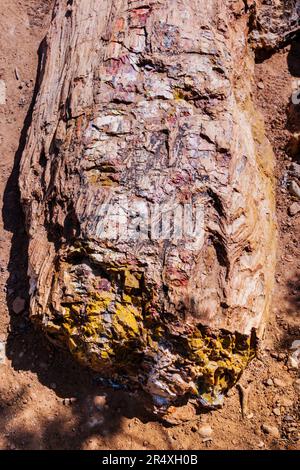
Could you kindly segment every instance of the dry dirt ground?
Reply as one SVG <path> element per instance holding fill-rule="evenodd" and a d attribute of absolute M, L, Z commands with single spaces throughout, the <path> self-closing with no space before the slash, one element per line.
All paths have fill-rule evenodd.
<path fill-rule="evenodd" d="M 17 188 L 18 164 L 30 118 L 30 109 L 34 94 L 39 46 L 46 32 L 50 19 L 49 10 L 52 2 L 37 0 L 0 0 L 0 80 L 6 84 L 6 104 L 0 104 L 0 185 L 2 217 L 0 224 L 0 357 L 0 449 L 300 449 L 299 418 L 299 377 L 296 370 L 290 370 L 287 363 L 292 342 L 300 338 L 299 325 L 300 278 L 299 271 L 299 229 L 300 215 L 288 216 L 288 209 L 293 200 L 287 189 L 288 170 L 291 163 L 287 147 L 292 132 L 300 129 L 300 118 L 290 103 L 293 81 L 299 77 L 300 54 L 296 46 L 288 47 L 257 65 L 257 80 L 253 90 L 259 107 L 265 116 L 267 133 L 274 147 L 276 159 L 278 222 L 280 234 L 274 305 L 261 351 L 242 378 L 241 384 L 248 389 L 248 408 L 242 417 L 239 389 L 232 389 L 222 410 L 206 414 L 174 427 L 165 426 L 146 414 L 138 397 L 123 392 L 104 389 L 99 382 L 99 377 L 81 368 L 62 352 L 54 350 L 28 322 L 26 311 L 18 315 L 13 313 L 11 307 L 17 296 L 27 299 L 26 260 L 26 239 Z M 203 439 L 198 430 L 207 422 L 214 432 L 209 439 Z"/>

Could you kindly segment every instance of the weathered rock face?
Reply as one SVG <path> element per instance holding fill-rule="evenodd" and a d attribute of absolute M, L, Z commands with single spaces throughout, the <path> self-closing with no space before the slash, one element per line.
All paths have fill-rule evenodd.
<path fill-rule="evenodd" d="M 262 119 L 252 104 L 253 56 L 247 45 L 250 11 L 243 1 L 166 0 L 75 0 L 56 3 L 42 66 L 42 81 L 21 166 L 20 187 L 29 235 L 29 272 L 31 287 L 31 317 L 52 340 L 67 347 L 78 360 L 105 375 L 144 389 L 152 395 L 155 404 L 164 409 L 190 397 L 198 398 L 202 404 L 217 405 L 228 388 L 234 384 L 254 354 L 256 336 L 262 333 L 268 311 L 274 275 L 276 229 L 274 212 L 273 153 L 265 136 Z"/>
<path fill-rule="evenodd" d="M 252 1 L 246 2 L 251 12 L 251 25 L 253 29 L 251 39 L 255 42 L 258 49 L 263 49 L 269 51 L 273 50 L 285 45 L 299 33 L 300 25 L 300 0 L 265 0 L 260 2 Z"/>

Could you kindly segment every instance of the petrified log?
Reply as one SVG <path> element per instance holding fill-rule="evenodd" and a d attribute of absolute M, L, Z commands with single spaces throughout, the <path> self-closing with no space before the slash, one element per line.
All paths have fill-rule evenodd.
<path fill-rule="evenodd" d="M 106 376 L 149 392 L 156 406 L 163 409 L 191 398 L 210 406 L 217 406 L 226 392 L 238 379 L 255 352 L 256 340 L 262 333 L 268 313 L 274 275 L 276 232 L 274 208 L 273 153 L 265 134 L 263 122 L 251 99 L 254 63 L 253 53 L 247 44 L 252 10 L 244 1 L 192 0 L 70 0 L 56 2 L 41 67 L 41 84 L 21 165 L 20 186 L 29 237 L 29 272 L 31 291 L 31 317 L 55 343 L 65 346 L 79 361 Z"/>

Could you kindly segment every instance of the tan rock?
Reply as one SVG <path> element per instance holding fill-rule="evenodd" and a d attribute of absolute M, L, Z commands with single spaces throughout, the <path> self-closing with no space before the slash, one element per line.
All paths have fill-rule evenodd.
<path fill-rule="evenodd" d="M 213 430 L 210 425 L 206 424 L 202 426 L 201 426 L 198 431 L 199 435 L 203 438 L 211 438 L 213 434 Z"/>
<path fill-rule="evenodd" d="M 278 438 L 280 437 L 280 434 L 279 429 L 275 426 L 270 425 L 266 424 L 263 424 L 262 426 L 262 430 L 267 434 L 268 434 L 273 437 Z"/>
<path fill-rule="evenodd" d="M 294 202 L 289 208 L 289 213 L 292 217 L 293 216 L 299 213 L 300 211 L 300 203 Z"/>
<path fill-rule="evenodd" d="M 93 400 L 94 406 L 100 411 L 104 409 L 106 405 L 106 396 L 97 395 L 99 396 L 95 396 Z"/>

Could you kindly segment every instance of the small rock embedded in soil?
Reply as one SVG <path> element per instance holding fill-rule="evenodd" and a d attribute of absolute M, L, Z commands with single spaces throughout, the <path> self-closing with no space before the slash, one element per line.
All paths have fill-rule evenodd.
<path fill-rule="evenodd" d="M 268 434 L 273 437 L 278 438 L 280 437 L 280 433 L 277 427 L 276 426 L 272 426 L 267 424 L 263 424 L 262 426 L 262 430 L 267 434 Z"/>
<path fill-rule="evenodd" d="M 290 348 L 291 351 L 293 351 L 291 355 L 289 356 L 288 360 L 287 365 L 290 370 L 294 370 L 298 369 L 300 360 L 300 340 L 294 340 Z"/>
<path fill-rule="evenodd" d="M 296 379 L 294 383 L 294 387 L 296 390 L 296 391 L 300 392 L 300 379 Z"/>
<path fill-rule="evenodd" d="M 300 349 L 300 340 L 297 340 L 293 341 L 293 342 L 290 348 L 292 350 L 296 350 Z"/>
<path fill-rule="evenodd" d="M 298 184 L 294 181 L 291 181 L 289 185 L 289 190 L 291 194 L 299 199 L 300 199 L 300 188 Z"/>
<path fill-rule="evenodd" d="M 212 436 L 213 432 L 213 430 L 210 425 L 206 424 L 201 426 L 198 431 L 201 437 L 204 438 L 210 438 Z"/>
<path fill-rule="evenodd" d="M 300 212 L 300 203 L 296 202 L 294 202 L 289 208 L 289 212 L 290 216 L 294 216 Z"/>
<path fill-rule="evenodd" d="M 273 386 L 274 384 L 273 380 L 270 378 L 268 379 L 263 382 L 265 384 L 263 385 L 269 386 Z"/>
<path fill-rule="evenodd" d="M 280 408 L 276 407 L 278 408 L 274 408 L 273 411 L 274 415 L 278 416 L 282 415 L 281 414 Z"/>
<path fill-rule="evenodd" d="M 106 397 L 104 394 L 103 396 L 99 395 L 100 396 L 95 396 L 93 400 L 94 405 L 100 412 L 106 405 Z"/>
<path fill-rule="evenodd" d="M 23 310 L 24 312 L 26 302 L 25 301 L 24 299 L 20 297 L 16 297 L 13 302 L 12 305 L 12 309 L 15 314 L 20 314 Z"/>
<path fill-rule="evenodd" d="M 292 163 L 290 167 L 290 170 L 291 174 L 292 174 L 297 177 L 300 177 L 300 165 L 296 163 Z"/>

